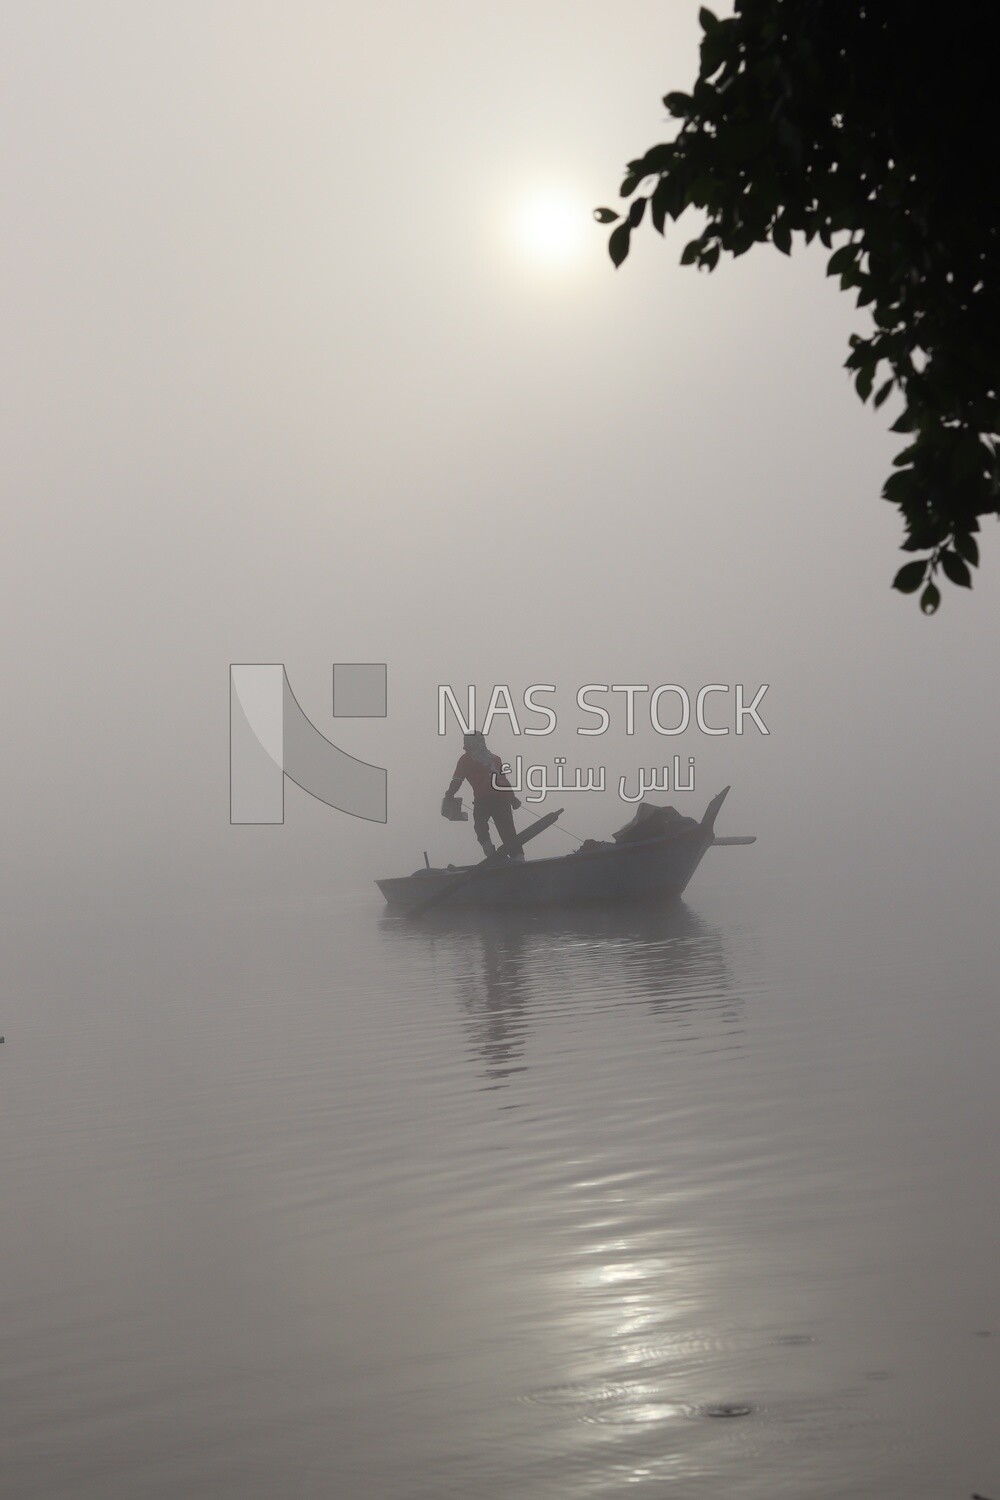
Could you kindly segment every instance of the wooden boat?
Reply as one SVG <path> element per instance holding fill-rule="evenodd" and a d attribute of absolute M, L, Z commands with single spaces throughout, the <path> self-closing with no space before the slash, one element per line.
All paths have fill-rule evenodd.
<path fill-rule="evenodd" d="M 513 863 L 495 855 L 475 866 L 421 869 L 411 875 L 375 881 L 389 905 L 413 915 L 444 902 L 457 908 L 503 909 L 521 907 L 649 905 L 682 895 L 708 848 L 715 843 L 753 843 L 753 837 L 715 839 L 715 818 L 729 790 L 728 786 L 710 802 L 699 824 L 686 820 L 678 831 L 661 836 L 599 845 L 560 856 Z M 527 842 L 559 815 L 553 813 L 520 836 L 518 842 Z"/>

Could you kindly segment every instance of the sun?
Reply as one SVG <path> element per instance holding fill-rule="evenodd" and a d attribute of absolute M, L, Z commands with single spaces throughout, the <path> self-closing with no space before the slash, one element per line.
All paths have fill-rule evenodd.
<path fill-rule="evenodd" d="M 582 203 L 566 192 L 545 189 L 523 198 L 517 207 L 514 218 L 515 239 L 522 254 L 534 263 L 556 267 L 565 266 L 580 254 L 589 225 L 589 216 Z"/>

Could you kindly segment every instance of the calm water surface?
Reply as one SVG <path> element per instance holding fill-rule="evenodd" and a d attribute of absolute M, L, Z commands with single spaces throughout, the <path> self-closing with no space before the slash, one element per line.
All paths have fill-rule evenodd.
<path fill-rule="evenodd" d="M 493 921 L 436 917 L 417 926 L 386 916 L 366 890 L 287 906 L 227 904 L 22 924 L 8 934 L 0 1064 L 3 1129 L 1 1493 L 22 1500 L 149 1500 L 176 1496 L 499 1500 L 508 1497 L 946 1497 L 1000 1493 L 1000 1240 L 997 1206 L 997 937 L 988 902 L 950 900 L 947 921 L 934 891 L 872 906 L 749 879 L 750 850 L 714 852 L 681 905 L 657 916 Z"/>

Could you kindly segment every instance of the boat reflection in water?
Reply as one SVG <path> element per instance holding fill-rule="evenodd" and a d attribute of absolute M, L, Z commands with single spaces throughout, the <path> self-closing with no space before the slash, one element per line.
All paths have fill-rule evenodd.
<path fill-rule="evenodd" d="M 720 934 L 679 899 L 657 910 L 590 909 L 586 911 L 549 909 L 539 913 L 476 912 L 445 907 L 426 915 L 419 926 L 395 914 L 382 917 L 379 927 L 389 939 L 410 944 L 428 956 L 453 989 L 467 1020 L 470 1043 L 490 1084 L 497 1085 L 524 1068 L 529 1025 L 534 1014 L 540 1025 L 572 1018 L 575 1025 L 588 1010 L 597 1013 L 639 1005 L 704 1038 L 707 1029 L 717 1045 L 736 1045 L 740 1030 L 742 1002 L 735 993 Z"/>

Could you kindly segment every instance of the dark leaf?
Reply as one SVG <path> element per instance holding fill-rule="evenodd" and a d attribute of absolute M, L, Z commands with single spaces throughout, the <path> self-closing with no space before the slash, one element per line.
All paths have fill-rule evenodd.
<path fill-rule="evenodd" d="M 735 258 L 747 252 L 755 242 L 757 237 L 751 228 L 743 226 L 732 235 L 726 248 L 730 249 Z"/>
<path fill-rule="evenodd" d="M 630 206 L 628 214 L 628 222 L 631 227 L 637 227 L 641 221 L 646 207 L 647 199 L 643 197 L 634 200 Z"/>
<path fill-rule="evenodd" d="M 699 11 L 699 21 L 704 32 L 709 32 L 718 28 L 720 24 L 719 19 L 706 7 L 702 7 Z"/>
<path fill-rule="evenodd" d="M 689 95 L 678 91 L 674 91 L 664 96 L 663 102 L 670 114 L 679 118 L 686 118 L 693 110 L 693 101 Z"/>
<path fill-rule="evenodd" d="M 629 171 L 643 177 L 662 173 L 670 168 L 676 158 L 676 149 L 674 143 L 661 143 L 649 149 L 643 157 L 628 163 Z"/>
<path fill-rule="evenodd" d="M 906 409 L 900 416 L 891 426 L 890 430 L 895 432 L 906 433 L 914 431 L 917 426 L 917 420 L 911 410 Z"/>
<path fill-rule="evenodd" d="M 979 561 L 979 552 L 977 543 L 971 534 L 957 533 L 954 539 L 955 550 L 972 566 L 977 566 Z"/>
<path fill-rule="evenodd" d="M 925 551 L 935 547 L 945 539 L 945 529 L 942 522 L 923 515 L 908 520 L 909 538 L 903 545 L 903 551 Z M 900 508 L 906 515 L 906 505 L 902 504 Z"/>
<path fill-rule="evenodd" d="M 858 370 L 855 380 L 856 389 L 862 401 L 866 401 L 872 390 L 874 379 L 874 369 L 870 366 L 865 366 Z"/>
<path fill-rule="evenodd" d="M 711 173 L 703 172 L 692 179 L 687 190 L 687 202 L 699 206 L 706 206 L 711 198 L 715 195 L 716 187 L 716 181 Z"/>
<path fill-rule="evenodd" d="M 919 588 L 925 577 L 928 564 L 926 559 L 921 559 L 906 564 L 899 570 L 893 582 L 892 587 L 903 593 L 913 593 Z"/>
<path fill-rule="evenodd" d="M 773 242 L 782 254 L 789 255 L 791 251 L 791 232 L 786 221 L 779 219 L 774 225 L 772 232 Z"/>
<path fill-rule="evenodd" d="M 941 565 L 946 576 L 953 583 L 959 586 L 971 588 L 972 582 L 968 567 L 964 561 L 954 551 L 946 550 L 940 556 Z"/>
<path fill-rule="evenodd" d="M 703 38 L 700 49 L 701 79 L 709 79 L 720 68 L 727 58 L 728 51 L 727 38 L 721 23 L 714 31 L 707 32 Z"/>
<path fill-rule="evenodd" d="M 610 256 L 616 268 L 622 264 L 629 252 L 629 245 L 631 230 L 628 223 L 622 223 L 610 234 L 608 246 Z"/>
<path fill-rule="evenodd" d="M 652 223 L 659 233 L 663 235 L 665 222 L 668 215 L 675 219 L 684 208 L 684 188 L 667 177 L 662 177 L 655 187 L 650 200 Z"/>
<path fill-rule="evenodd" d="M 903 504 L 913 491 L 914 485 L 914 474 L 912 469 L 904 469 L 893 473 L 884 484 L 882 493 L 885 498 L 899 505 Z"/>
<path fill-rule="evenodd" d="M 827 267 L 827 276 L 842 274 L 855 266 L 859 247 L 853 244 L 848 244 L 840 247 L 831 255 Z"/>
<path fill-rule="evenodd" d="M 850 354 L 844 363 L 846 368 L 856 370 L 867 364 L 874 364 L 873 352 L 868 344 L 859 340 L 855 344 Z"/>
<path fill-rule="evenodd" d="M 594 218 L 600 223 L 605 224 L 609 224 L 617 221 L 620 216 L 615 212 L 605 207 L 594 209 Z"/>
<path fill-rule="evenodd" d="M 938 608 L 940 601 L 940 591 L 934 583 L 930 582 L 924 590 L 920 600 L 920 608 L 924 614 L 933 614 Z"/>
<path fill-rule="evenodd" d="M 689 204 L 689 182 L 684 178 L 679 176 L 662 178 L 659 186 L 664 189 L 666 197 L 667 212 L 670 217 L 676 220 Z"/>
<path fill-rule="evenodd" d="M 895 382 L 894 377 L 889 377 L 875 394 L 873 406 L 877 408 L 882 405 L 889 395 Z"/>

